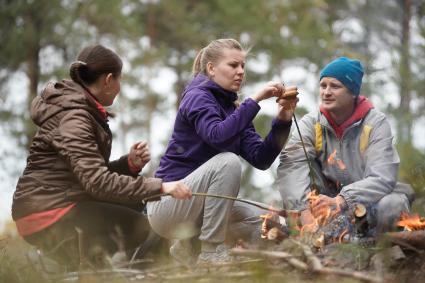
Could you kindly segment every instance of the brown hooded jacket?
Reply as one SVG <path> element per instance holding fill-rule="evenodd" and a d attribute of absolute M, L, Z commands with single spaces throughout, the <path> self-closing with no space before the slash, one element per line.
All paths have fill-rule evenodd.
<path fill-rule="evenodd" d="M 12 216 L 15 220 L 33 213 L 66 206 L 72 203 L 87 200 L 96 200 L 133 206 L 140 204 L 144 198 L 161 193 L 162 179 L 148 178 L 132 174 L 128 167 L 126 155 L 115 161 L 109 162 L 111 150 L 112 135 L 107 122 L 97 109 L 94 99 L 78 84 L 72 81 L 64 80 L 56 83 L 49 83 L 42 93 L 33 100 L 31 108 L 31 117 L 39 129 L 33 140 L 25 169 L 17 184 L 13 199 Z"/>

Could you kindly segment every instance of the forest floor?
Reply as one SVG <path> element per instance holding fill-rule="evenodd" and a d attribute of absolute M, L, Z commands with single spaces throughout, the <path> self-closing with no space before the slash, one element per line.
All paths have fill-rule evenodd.
<path fill-rule="evenodd" d="M 293 282 L 333 282 L 337 280 L 341 283 L 348 282 L 423 282 L 425 275 L 425 253 L 420 250 L 410 250 L 382 241 L 370 246 L 340 243 L 327 245 L 320 251 L 311 249 L 307 240 L 299 237 L 292 237 L 279 243 L 270 242 L 260 249 L 233 249 L 236 254 L 246 256 L 243 260 L 236 263 L 223 266 L 195 267 L 189 269 L 178 264 L 164 254 L 143 262 L 137 263 L 130 268 L 126 266 L 108 270 L 97 271 L 89 270 L 79 273 L 46 272 L 34 258 L 35 250 L 18 237 L 10 235 L 0 238 L 0 282 L 15 283 L 88 282 L 92 283 L 151 282 Z"/>
<path fill-rule="evenodd" d="M 34 248 L 28 244 L 12 228 L 0 235 L 0 283 L 41 283 L 74 282 L 100 283 L 143 282 L 239 282 L 243 283 L 260 282 L 298 282 L 302 283 L 313 282 L 383 282 L 387 283 L 398 282 L 425 282 L 425 230 L 421 230 L 422 238 L 417 246 L 406 243 L 397 243 L 385 234 L 372 241 L 343 241 L 325 242 L 318 248 L 317 238 L 290 231 L 290 235 L 281 241 L 262 240 L 261 245 L 251 246 L 240 244 L 238 248 L 232 249 L 233 254 L 242 258 L 234 263 L 220 266 L 197 267 L 187 268 L 173 261 L 168 254 L 168 242 L 163 242 L 159 249 L 147 255 L 141 260 L 115 266 L 108 269 L 96 270 L 87 267 L 78 272 L 65 272 L 44 256 L 39 256 Z M 413 209 L 420 214 L 425 206 L 423 198 Z"/>

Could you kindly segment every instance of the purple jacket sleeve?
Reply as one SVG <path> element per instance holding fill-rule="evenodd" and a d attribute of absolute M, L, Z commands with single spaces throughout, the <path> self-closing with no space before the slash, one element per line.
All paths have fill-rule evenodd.
<path fill-rule="evenodd" d="M 291 124 L 293 122 L 286 122 L 274 119 L 269 133 L 263 141 L 259 135 L 255 130 L 252 124 L 245 131 L 241 142 L 242 146 L 241 151 L 241 156 L 257 169 L 265 170 L 269 168 L 279 154 L 283 147 L 289 136 Z"/>
<path fill-rule="evenodd" d="M 253 99 L 247 99 L 232 113 L 224 119 L 223 118 L 220 112 L 220 106 L 211 94 L 205 92 L 203 93 L 199 93 L 187 94 L 191 96 L 187 103 L 182 107 L 183 115 L 187 117 L 190 122 L 194 124 L 196 132 L 201 138 L 205 142 L 221 151 L 227 151 L 226 144 L 242 134 L 244 130 L 248 127 L 260 109 L 259 105 Z"/>

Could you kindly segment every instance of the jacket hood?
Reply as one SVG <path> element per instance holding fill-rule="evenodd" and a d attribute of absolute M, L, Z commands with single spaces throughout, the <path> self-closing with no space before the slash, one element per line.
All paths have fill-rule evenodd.
<path fill-rule="evenodd" d="M 335 131 L 336 135 L 340 138 L 341 138 L 345 130 L 353 124 L 360 120 L 364 119 L 371 109 L 375 107 L 373 105 L 366 97 L 362 96 L 358 96 L 358 103 L 356 108 L 351 116 L 344 122 L 340 125 L 339 125 L 334 121 L 329 112 L 325 110 L 321 105 L 320 107 L 320 111 L 326 118 L 329 123 Z"/>
<path fill-rule="evenodd" d="M 72 109 L 85 109 L 93 113 L 97 116 L 99 116 L 96 110 L 96 105 L 94 100 L 81 85 L 69 80 L 63 80 L 60 82 L 52 83 L 48 83 L 40 95 L 35 98 L 32 102 L 30 112 L 31 118 L 38 127 L 51 117 L 62 111 Z"/>
<path fill-rule="evenodd" d="M 213 81 L 207 76 L 202 74 L 197 74 L 194 78 L 186 87 L 183 93 L 182 97 L 183 97 L 190 91 L 195 88 L 208 90 L 215 94 L 220 96 L 231 103 L 237 100 L 238 96 L 235 92 L 228 91 L 224 89 L 216 83 Z"/>

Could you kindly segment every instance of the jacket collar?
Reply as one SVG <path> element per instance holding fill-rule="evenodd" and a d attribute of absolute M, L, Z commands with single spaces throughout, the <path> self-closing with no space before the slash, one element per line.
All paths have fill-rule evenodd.
<path fill-rule="evenodd" d="M 360 95 L 356 109 L 350 117 L 340 125 L 337 125 L 337 124 L 332 118 L 329 112 L 325 110 L 321 105 L 320 107 L 320 111 L 326 118 L 326 119 L 331 126 L 334 130 L 338 138 L 342 137 L 344 133 L 344 131 L 352 125 L 361 120 L 367 115 L 372 108 L 374 108 L 373 104 L 365 97 Z"/>
<path fill-rule="evenodd" d="M 91 94 L 88 89 L 85 89 L 89 95 L 88 94 L 89 99 L 91 99 L 99 113 L 101 117 L 105 120 L 108 118 L 109 114 L 103 105 L 97 100 L 95 96 Z"/>
<path fill-rule="evenodd" d="M 183 96 L 189 91 L 194 88 L 198 88 L 205 89 L 211 91 L 214 95 L 227 102 L 232 103 L 237 100 L 238 97 L 236 92 L 228 91 L 224 89 L 212 80 L 207 76 L 203 74 L 199 74 L 194 77 L 194 78 L 187 86 L 183 94 Z"/>

